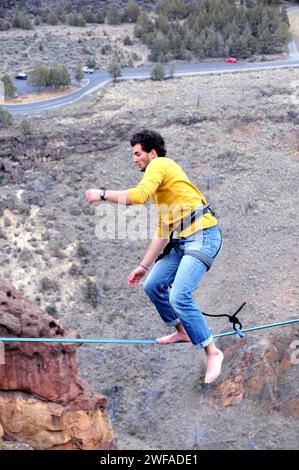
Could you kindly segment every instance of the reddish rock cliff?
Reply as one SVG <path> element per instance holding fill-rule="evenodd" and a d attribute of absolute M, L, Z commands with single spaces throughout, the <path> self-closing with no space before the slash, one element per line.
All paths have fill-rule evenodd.
<path fill-rule="evenodd" d="M 99 449 L 116 448 L 116 443 L 106 413 L 106 400 L 104 396 L 96 395 L 94 391 L 78 377 L 76 359 L 76 346 L 72 344 L 11 342 L 5 344 L 5 356 L 4 364 L 0 365 L 0 424 L 6 437 L 25 442 L 38 449 Z M 53 318 L 18 292 L 8 283 L 0 282 L 0 337 L 40 337 L 57 338 L 72 337 Z"/>

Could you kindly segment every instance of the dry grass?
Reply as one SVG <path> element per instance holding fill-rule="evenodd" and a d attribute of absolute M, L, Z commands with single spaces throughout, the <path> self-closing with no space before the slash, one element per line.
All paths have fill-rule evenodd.
<path fill-rule="evenodd" d="M 76 91 L 79 88 L 72 87 L 68 87 L 65 89 L 58 89 L 46 92 L 39 92 L 28 95 L 22 96 L 14 99 L 6 100 L 5 103 L 7 105 L 23 104 L 27 104 L 46 100 L 56 98 L 67 95 Z"/>

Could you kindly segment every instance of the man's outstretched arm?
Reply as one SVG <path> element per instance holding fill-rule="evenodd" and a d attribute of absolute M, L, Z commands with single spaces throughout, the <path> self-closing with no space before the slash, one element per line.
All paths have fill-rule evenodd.
<path fill-rule="evenodd" d="M 143 204 L 149 200 L 154 195 L 162 181 L 164 176 L 164 168 L 161 164 L 162 160 L 155 158 L 148 167 L 142 179 L 135 188 L 133 187 L 126 190 L 106 190 L 105 195 L 105 200 L 114 203 L 129 205 L 134 204 Z M 100 201 L 100 189 L 88 189 L 85 193 L 86 200 L 90 203 Z"/>
<path fill-rule="evenodd" d="M 125 190 L 120 191 L 116 190 L 106 190 L 105 195 L 105 200 L 111 202 L 120 204 L 131 205 L 132 201 L 130 196 L 129 191 Z M 95 189 L 88 189 L 85 193 L 85 198 L 87 202 L 91 203 L 100 201 L 100 191 L 101 190 L 93 188 Z"/>

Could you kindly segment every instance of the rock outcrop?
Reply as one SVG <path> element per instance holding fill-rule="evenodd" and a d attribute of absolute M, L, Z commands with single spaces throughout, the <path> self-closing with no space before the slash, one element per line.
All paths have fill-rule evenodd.
<path fill-rule="evenodd" d="M 123 140 L 127 140 L 133 128 L 134 124 L 128 120 L 116 126 L 113 122 L 106 123 L 102 122 L 84 129 L 70 128 L 62 128 L 59 134 L 55 133 L 55 135 L 50 132 L 42 135 L 36 133 L 28 136 L 14 135 L 0 136 L 0 182 L 3 184 L 16 183 L 21 183 L 23 178 L 23 172 L 28 169 L 38 167 L 42 162 L 62 160 L 73 154 L 86 154 L 92 152 L 96 152 L 113 148 Z"/>
<path fill-rule="evenodd" d="M 257 333 L 254 337 L 249 335 L 241 344 L 237 337 L 235 341 L 223 340 L 220 347 L 225 353 L 225 362 L 230 367 L 224 367 L 223 377 L 214 394 L 219 404 L 225 407 L 239 404 L 244 399 L 249 399 L 255 401 L 264 409 L 268 411 L 277 410 L 286 416 L 299 417 L 298 362 L 299 355 L 295 349 L 299 344 L 299 332 L 296 326 L 285 327 L 280 331 L 261 336 Z"/>
<path fill-rule="evenodd" d="M 6 438 L 26 443 L 36 449 L 116 449 L 116 441 L 106 414 L 106 398 L 96 393 L 78 377 L 76 359 L 76 346 L 72 344 L 52 343 L 11 342 L 5 344 L 5 359 L 0 367 L 0 425 Z M 0 337 L 19 337 L 54 338 L 61 339 L 74 336 L 59 326 L 58 322 L 21 294 L 8 283 L 0 282 Z"/>

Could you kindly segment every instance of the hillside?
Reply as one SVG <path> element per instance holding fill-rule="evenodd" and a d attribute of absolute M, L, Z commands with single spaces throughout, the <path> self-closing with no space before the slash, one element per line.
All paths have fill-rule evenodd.
<path fill-rule="evenodd" d="M 12 10 L 16 8 L 31 14 L 36 14 L 38 9 L 47 9 L 49 8 L 53 10 L 61 6 L 64 6 L 64 8 L 71 8 L 72 11 L 82 12 L 86 9 L 95 9 L 102 8 L 109 5 L 114 4 L 121 7 L 125 6 L 128 2 L 125 0 L 71 0 L 73 1 L 65 0 L 62 1 L 58 0 L 51 0 L 53 1 L 45 0 L 2 0 L 0 7 L 0 16 L 5 16 L 6 10 Z M 144 0 L 141 2 L 137 2 L 144 5 L 151 4 L 148 0 Z"/>
<path fill-rule="evenodd" d="M 169 80 L 160 83 L 133 81 L 113 84 L 92 97 L 63 110 L 27 119 L 32 133 L 23 136 L 17 122 L 0 137 L 1 200 L 0 275 L 72 329 L 79 329 L 82 337 L 119 338 L 155 338 L 166 331 L 141 288 L 132 291 L 127 285 L 127 276 L 143 255 L 149 240 L 114 239 L 100 240 L 94 234 L 102 213 L 84 202 L 84 189 L 104 185 L 112 189 L 125 189 L 136 184 L 140 177 L 133 164 L 128 139 L 132 132 L 145 126 L 159 130 L 166 139 L 168 154 L 181 164 L 194 183 L 198 184 L 218 214 L 224 237 L 222 253 L 194 296 L 204 312 L 231 313 L 245 300 L 248 304 L 240 316 L 244 327 L 295 318 L 297 314 L 296 247 L 298 242 L 295 228 L 298 221 L 297 171 L 299 144 L 296 86 L 299 76 L 297 69 L 278 70 L 193 77 Z M 251 385 L 240 402 L 225 404 L 213 395 L 215 388 L 202 388 L 203 355 L 188 345 L 178 345 L 171 348 L 155 347 L 102 345 L 81 347 L 79 353 L 81 374 L 98 392 L 107 394 L 111 421 L 121 449 L 262 448 L 296 448 L 298 444 L 298 419 L 282 399 L 282 392 L 287 390 L 293 398 L 297 394 L 298 364 L 277 377 L 276 390 L 270 401 L 267 387 L 255 394 Z M 249 350 L 254 351 L 255 361 L 263 347 L 276 338 L 272 330 L 248 335 L 245 344 L 235 337 L 224 343 L 227 359 L 222 380 L 233 377 Z M 286 356 L 292 352 L 288 344 L 295 336 L 296 329 L 285 328 L 279 331 Z M 231 329 L 224 319 L 210 319 L 209 323 L 215 332 Z M 128 210 L 128 222 L 138 222 L 137 214 Z M 221 435 L 215 434 L 215 429 L 221 429 Z M 87 278 L 90 290 L 85 291 Z"/>
<path fill-rule="evenodd" d="M 153 3 L 135 2 L 131 0 L 127 5 L 116 5 L 111 2 L 105 2 L 99 10 L 96 1 L 92 7 L 91 2 L 82 3 L 80 12 L 76 12 L 76 4 L 61 4 L 58 8 L 45 2 L 38 2 L 43 8 L 30 8 L 30 3 L 20 11 L 2 9 L 5 19 L 0 19 L 0 67 L 3 74 L 16 74 L 21 69 L 29 74 L 35 67 L 43 65 L 64 64 L 71 72 L 84 65 L 94 68 L 108 67 L 113 57 L 123 66 L 138 66 L 147 62 L 173 63 L 184 62 L 199 62 L 205 60 L 222 60 L 230 56 L 241 59 L 262 60 L 286 57 L 288 44 L 290 40 L 289 23 L 286 9 L 273 2 L 236 2 L 226 0 L 220 5 L 219 0 L 212 0 L 205 2 L 179 2 L 175 0 Z"/>

